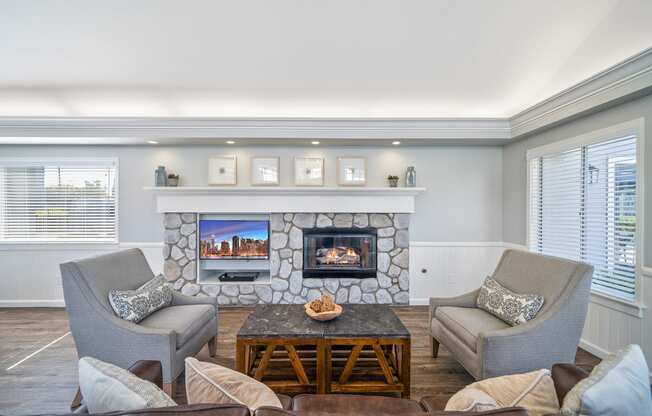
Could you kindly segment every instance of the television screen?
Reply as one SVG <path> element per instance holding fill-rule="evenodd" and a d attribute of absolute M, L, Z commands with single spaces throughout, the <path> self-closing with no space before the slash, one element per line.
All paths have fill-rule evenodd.
<path fill-rule="evenodd" d="M 268 259 L 269 233 L 269 221 L 259 220 L 199 220 L 200 249 L 200 259 L 204 260 L 209 259 Z"/>

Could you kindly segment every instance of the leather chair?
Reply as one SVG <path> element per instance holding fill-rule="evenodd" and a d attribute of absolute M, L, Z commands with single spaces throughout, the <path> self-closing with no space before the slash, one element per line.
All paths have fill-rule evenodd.
<path fill-rule="evenodd" d="M 439 344 L 442 343 L 476 380 L 510 374 L 523 373 L 543 368 L 550 368 L 554 363 L 575 361 L 575 355 L 586 318 L 593 267 L 583 263 L 516 250 L 505 250 L 492 277 L 505 287 L 517 293 L 539 294 L 544 296 L 544 304 L 535 319 L 523 324 L 513 327 L 485 311 L 475 307 L 479 289 L 454 298 L 430 298 L 430 324 L 433 356 L 437 357 Z"/>
<path fill-rule="evenodd" d="M 258 409 L 253 416 L 296 416 L 345 415 L 353 414 L 375 416 L 417 415 L 448 416 L 462 415 L 473 416 L 497 415 L 504 416 L 527 416 L 527 412 L 521 408 L 510 408 L 481 412 L 450 412 L 442 411 L 446 403 L 433 396 L 425 397 L 418 402 L 412 400 L 381 396 L 346 395 L 342 394 L 326 395 L 303 394 L 292 398 L 285 395 L 278 395 L 284 409 L 264 407 Z M 173 407 L 111 413 L 111 416 L 141 415 L 146 416 L 250 416 L 249 408 L 240 405 L 195 404 L 197 405 L 182 405 Z M 588 376 L 588 372 L 572 364 L 554 364 L 551 374 L 555 386 L 560 408 L 567 393 L 580 381 Z M 143 361 L 135 364 L 129 370 L 140 377 L 162 387 L 161 364 L 155 361 Z M 78 403 L 71 408 L 75 414 L 87 414 L 85 407 Z"/>
<path fill-rule="evenodd" d="M 172 305 L 155 312 L 137 324 L 119 318 L 114 312 L 108 300 L 109 291 L 113 289 L 133 290 L 152 279 L 154 275 L 140 249 L 131 249 L 67 263 L 60 264 L 66 308 L 72 333 L 79 357 L 90 356 L 127 369 L 139 360 L 158 360 L 162 366 L 162 387 L 170 396 L 174 396 L 174 383 L 184 368 L 184 358 L 197 354 L 204 345 L 208 342 L 210 356 L 214 356 L 216 352 L 217 320 L 217 301 L 215 297 L 190 297 L 174 291 Z"/>

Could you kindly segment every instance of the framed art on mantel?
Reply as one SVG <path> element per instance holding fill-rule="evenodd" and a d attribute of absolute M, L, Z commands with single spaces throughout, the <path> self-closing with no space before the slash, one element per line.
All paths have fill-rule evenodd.
<path fill-rule="evenodd" d="M 279 165 L 280 165 L 278 157 L 251 157 L 251 181 L 252 185 L 264 186 L 271 185 L 279 185 L 279 178 L 280 170 Z"/>
<path fill-rule="evenodd" d="M 366 179 L 367 161 L 365 157 L 339 157 L 337 165 L 338 173 L 338 185 L 343 186 L 362 186 L 366 185 Z"/>
<path fill-rule="evenodd" d="M 295 157 L 294 162 L 294 182 L 296 186 L 323 186 L 324 180 L 324 158 L 313 158 Z"/>
<path fill-rule="evenodd" d="M 224 156 L 222 157 L 213 157 L 209 158 L 208 175 L 208 185 L 237 185 L 237 173 L 236 156 Z"/>

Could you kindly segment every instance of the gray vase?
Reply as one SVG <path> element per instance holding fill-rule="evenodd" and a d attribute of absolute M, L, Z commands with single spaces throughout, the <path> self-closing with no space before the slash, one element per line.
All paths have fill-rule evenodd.
<path fill-rule="evenodd" d="M 158 167 L 155 172 L 155 186 L 159 187 L 163 187 L 167 185 L 167 173 L 164 166 L 158 166 Z"/>
<path fill-rule="evenodd" d="M 412 166 L 411 166 L 407 168 L 405 182 L 406 180 L 406 187 L 416 187 L 416 172 L 414 167 Z"/>

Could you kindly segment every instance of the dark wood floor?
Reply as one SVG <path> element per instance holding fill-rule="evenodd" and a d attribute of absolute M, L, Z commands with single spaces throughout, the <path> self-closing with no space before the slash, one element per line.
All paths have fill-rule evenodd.
<path fill-rule="evenodd" d="M 0 309 L 0 415 L 23 415 L 45 413 L 65 413 L 77 388 L 77 361 L 73 338 L 68 335 L 18 365 L 13 365 L 67 333 L 69 329 L 65 311 L 61 309 Z M 442 346 L 438 359 L 431 358 L 428 338 L 427 307 L 423 306 L 394 308 L 397 314 L 412 334 L 412 398 L 417 399 L 426 395 L 438 395 L 443 401 L 474 380 L 451 356 Z M 214 362 L 233 368 L 235 352 L 235 334 L 251 310 L 246 308 L 220 309 L 217 357 Z M 576 363 L 590 370 L 599 360 L 583 350 L 579 350 Z M 182 378 L 175 399 L 180 403 L 185 401 Z M 205 348 L 197 357 L 201 360 L 210 360 Z"/>

